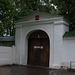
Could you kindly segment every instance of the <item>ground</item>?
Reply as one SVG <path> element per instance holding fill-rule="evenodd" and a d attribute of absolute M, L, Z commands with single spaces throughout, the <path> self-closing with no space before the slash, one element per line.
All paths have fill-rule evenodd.
<path fill-rule="evenodd" d="M 9 66 L 0 66 L 0 75 L 75 75 L 75 72 L 71 72 L 66 70 L 55 70 L 57 69 L 53 70 L 55 69 L 43 68 L 30 66 L 23 66 L 15 65 L 11 65 Z"/>

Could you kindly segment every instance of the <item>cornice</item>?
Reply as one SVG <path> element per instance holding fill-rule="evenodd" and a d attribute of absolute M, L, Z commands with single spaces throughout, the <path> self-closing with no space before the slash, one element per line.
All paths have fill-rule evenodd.
<path fill-rule="evenodd" d="M 15 23 L 15 27 L 25 26 L 34 25 L 40 25 L 53 24 L 54 22 L 54 25 L 59 25 L 63 24 L 66 25 L 70 25 L 66 22 L 65 22 L 63 17 L 56 17 L 54 18 L 45 19 L 39 20 L 27 21 L 26 21 Z"/>

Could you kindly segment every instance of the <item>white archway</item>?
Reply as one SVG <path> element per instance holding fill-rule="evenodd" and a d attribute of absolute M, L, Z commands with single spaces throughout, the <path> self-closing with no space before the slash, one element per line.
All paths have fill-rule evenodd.
<path fill-rule="evenodd" d="M 27 35 L 27 40 L 28 40 L 29 37 L 34 33 L 36 34 L 36 32 L 40 33 L 41 32 L 42 33 L 40 38 L 44 38 L 44 40 L 43 39 L 44 43 L 46 43 L 44 46 L 46 47 L 49 47 L 49 49 L 47 48 L 48 51 L 48 53 L 46 52 L 47 53 L 47 58 L 46 59 L 48 59 L 48 60 L 46 60 L 46 63 L 47 65 L 46 66 L 49 67 L 49 63 L 51 62 L 49 60 L 50 60 L 50 40 L 48 34 L 44 31 L 43 30 L 34 30 L 28 33 L 28 35 Z M 29 58 L 27 55 L 27 63 Z M 44 42 L 47 41 L 48 38 L 48 45 L 47 45 L 47 42 Z M 29 43 L 29 41 L 27 41 L 27 44 Z M 29 54 L 27 50 L 28 56 Z M 29 48 L 26 49 L 29 50 Z M 47 46 L 45 46 L 46 44 Z M 28 47 L 28 45 L 27 46 Z M 43 54 L 42 54 L 44 56 Z M 35 37 L 35 36 L 34 36 Z M 46 49 L 46 48 L 45 48 Z M 44 49 L 43 49 L 44 50 Z M 46 56 L 45 56 L 46 57 Z M 42 63 L 43 64 L 43 63 Z M 44 65 L 43 66 L 44 66 Z"/>

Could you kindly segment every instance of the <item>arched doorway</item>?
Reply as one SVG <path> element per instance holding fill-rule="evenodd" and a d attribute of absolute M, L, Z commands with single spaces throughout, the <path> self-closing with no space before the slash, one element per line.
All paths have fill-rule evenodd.
<path fill-rule="evenodd" d="M 49 67 L 49 38 L 47 34 L 48 33 L 43 32 L 45 31 L 39 30 L 34 32 L 29 36 L 28 41 L 28 65 L 40 66 Z"/>

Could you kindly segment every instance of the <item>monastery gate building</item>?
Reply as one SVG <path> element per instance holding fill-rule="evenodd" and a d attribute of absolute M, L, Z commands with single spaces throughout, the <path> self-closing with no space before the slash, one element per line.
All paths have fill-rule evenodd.
<path fill-rule="evenodd" d="M 26 16 L 23 18 L 17 21 L 15 24 L 16 31 L 15 40 L 16 43 L 15 44 L 16 49 L 15 54 L 16 54 L 15 57 L 15 62 L 16 64 L 27 65 L 40 66 L 52 68 L 60 68 L 61 66 L 66 67 L 70 67 L 70 63 L 71 61 L 75 61 L 75 32 L 69 32 L 69 25 L 67 21 L 64 17 L 57 15 L 47 13 L 43 12 L 35 11 L 34 12 L 27 16 Z M 73 35 L 70 35 L 71 34 Z"/>

